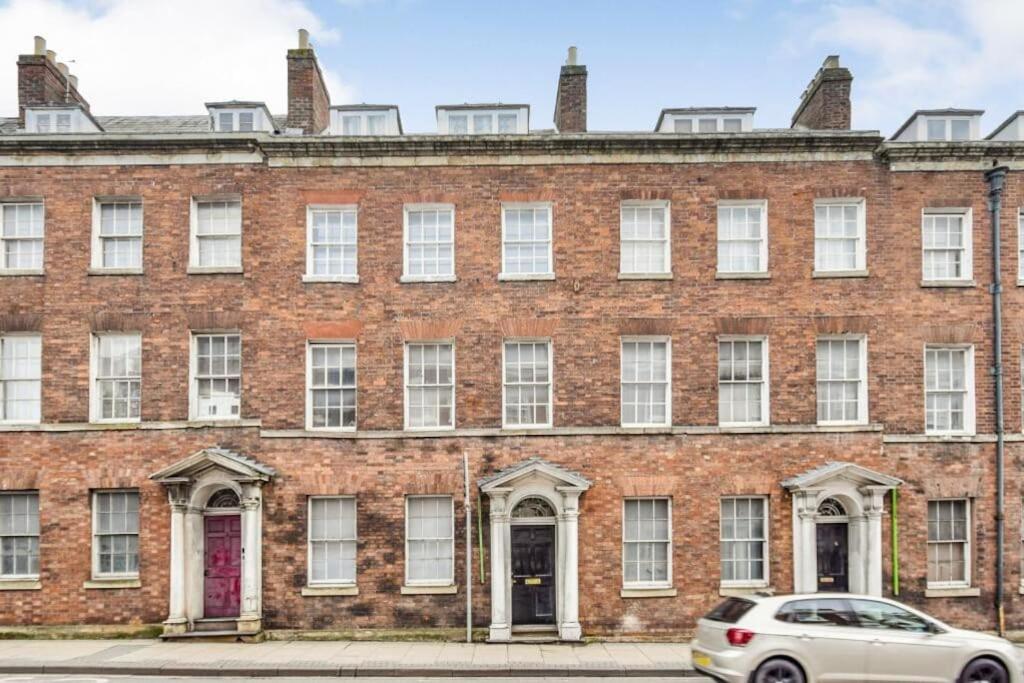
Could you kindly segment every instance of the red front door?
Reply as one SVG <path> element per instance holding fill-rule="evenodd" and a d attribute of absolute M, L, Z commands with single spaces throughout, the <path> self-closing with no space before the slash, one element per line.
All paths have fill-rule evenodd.
<path fill-rule="evenodd" d="M 204 616 L 208 618 L 217 617 L 234 617 L 239 615 L 240 611 L 241 539 L 241 522 L 239 514 L 226 516 L 209 516 L 205 518 L 205 531 Z"/>

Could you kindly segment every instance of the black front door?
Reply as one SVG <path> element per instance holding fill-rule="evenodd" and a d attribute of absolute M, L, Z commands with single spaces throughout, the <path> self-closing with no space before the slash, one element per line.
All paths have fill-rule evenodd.
<path fill-rule="evenodd" d="M 844 523 L 820 523 L 816 525 L 818 590 L 824 592 L 845 592 L 849 591 L 848 576 L 848 525 Z"/>
<path fill-rule="evenodd" d="M 554 570 L 555 549 L 554 544 L 554 526 L 511 526 L 512 624 L 554 624 L 555 619 L 554 608 L 555 601 Z"/>

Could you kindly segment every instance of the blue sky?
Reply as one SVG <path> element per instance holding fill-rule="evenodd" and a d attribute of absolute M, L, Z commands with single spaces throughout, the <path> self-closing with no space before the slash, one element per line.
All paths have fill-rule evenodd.
<path fill-rule="evenodd" d="M 984 133 L 1024 104 L 1024 63 L 1019 37 L 1024 35 L 1024 0 L 723 0 L 713 3 L 691 1 L 531 0 L 504 2 L 449 0 L 182 0 L 0 0 L 0 58 L 10 62 L 31 49 L 31 36 L 42 33 L 62 58 L 76 58 L 72 68 L 97 114 L 202 113 L 203 101 L 236 97 L 266 100 L 275 112 L 284 112 L 284 50 L 295 43 L 295 28 L 309 27 L 335 103 L 364 102 L 398 103 L 407 132 L 433 131 L 435 104 L 499 100 L 532 104 L 532 126 L 550 127 L 558 68 L 569 45 L 576 44 L 589 71 L 589 124 L 595 130 L 651 130 L 662 107 L 709 105 L 757 106 L 757 127 L 787 127 L 800 94 L 825 56 L 835 52 L 854 73 L 854 126 L 891 134 L 915 108 L 954 106 L 985 108 Z M 17 103 L 12 68 L 0 73 L 0 115 L 10 115 Z"/>

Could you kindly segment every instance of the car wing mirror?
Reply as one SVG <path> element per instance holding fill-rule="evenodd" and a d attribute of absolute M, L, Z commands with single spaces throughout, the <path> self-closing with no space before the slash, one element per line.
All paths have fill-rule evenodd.
<path fill-rule="evenodd" d="M 927 622 L 926 632 L 933 635 L 945 633 L 945 630 L 933 622 Z"/>

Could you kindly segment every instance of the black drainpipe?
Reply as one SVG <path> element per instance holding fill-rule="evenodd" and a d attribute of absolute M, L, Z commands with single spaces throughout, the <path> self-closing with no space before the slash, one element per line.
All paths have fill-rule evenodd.
<path fill-rule="evenodd" d="M 996 535 L 997 547 L 995 604 L 999 636 L 1005 633 L 1004 599 L 1005 509 L 1004 474 L 1004 419 L 1002 353 L 1001 276 L 1001 258 L 1000 254 L 1001 240 L 1001 208 L 1004 183 L 1008 168 L 1004 166 L 997 166 L 985 172 L 985 180 L 988 186 L 988 208 L 990 213 L 992 238 L 992 265 L 993 281 L 991 286 L 993 325 L 993 359 L 992 372 L 994 380 L 995 404 L 996 456 Z"/>

